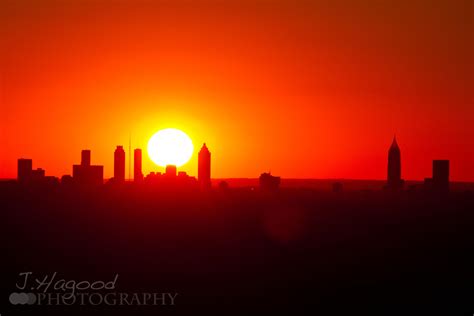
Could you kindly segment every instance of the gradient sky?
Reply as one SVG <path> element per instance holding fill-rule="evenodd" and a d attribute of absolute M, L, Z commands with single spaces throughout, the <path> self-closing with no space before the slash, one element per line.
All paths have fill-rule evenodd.
<path fill-rule="evenodd" d="M 113 174 L 113 152 L 116 145 L 128 146 L 128 137 L 132 133 L 132 147 L 144 148 L 153 133 L 162 128 L 175 127 L 189 133 L 197 150 L 205 141 L 212 152 L 212 177 L 258 177 L 261 172 L 271 170 L 273 174 L 294 178 L 341 178 L 382 179 L 386 177 L 387 152 L 395 132 L 402 152 L 402 176 L 406 179 L 420 179 L 431 176 L 431 159 L 451 159 L 451 179 L 459 181 L 474 181 L 474 9 L 472 0 L 296 1 L 178 1 L 59 1 L 0 0 L 0 103 L 1 107 L 0 178 L 16 178 L 16 160 L 20 157 L 32 158 L 34 167 L 43 167 L 48 175 L 72 174 L 72 164 L 80 162 L 80 150 L 92 149 L 92 163 L 105 165 L 105 178 Z M 197 174 L 197 154 L 182 169 L 193 175 Z M 144 171 L 161 171 L 145 156 Z"/>

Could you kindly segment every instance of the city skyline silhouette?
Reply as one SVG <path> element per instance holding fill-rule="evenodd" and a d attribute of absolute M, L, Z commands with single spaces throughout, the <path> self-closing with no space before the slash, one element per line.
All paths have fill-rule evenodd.
<path fill-rule="evenodd" d="M 474 223 L 474 1 L 465 0 L 0 0 L 0 281 L 0 316 L 12 315 L 342 315 L 474 315 L 473 237 Z"/>
<path fill-rule="evenodd" d="M 65 2 L 46 0 L 44 5 L 28 0 L 2 4 L 5 48 L 1 53 L 2 99 L 0 178 L 16 178 L 16 158 L 31 157 L 51 175 L 60 176 L 70 172 L 70 164 L 82 149 L 92 149 L 96 161 L 103 165 L 106 179 L 113 177 L 111 150 L 120 144 L 128 151 L 130 134 L 133 148 L 146 149 L 146 143 L 157 130 L 172 127 L 186 131 L 196 144 L 209 143 L 220 163 L 214 166 L 214 175 L 219 178 L 241 177 L 248 178 L 270 169 L 284 178 L 317 178 L 386 179 L 386 141 L 394 133 L 403 141 L 404 155 L 410 162 L 403 169 L 405 179 L 422 179 L 432 171 L 425 158 L 448 159 L 453 163 L 450 176 L 453 181 L 474 182 L 472 139 L 474 132 L 469 120 L 474 114 L 472 104 L 472 29 L 470 0 L 438 1 L 434 5 L 427 0 L 404 1 L 384 5 L 342 0 L 333 5 L 319 1 L 277 0 L 277 4 L 230 0 L 220 5 L 207 0 L 195 5 L 179 0 L 175 4 L 168 1 L 120 0 L 121 4 Z M 143 171 L 152 172 L 154 165 L 143 155 Z M 189 166 L 198 165 L 195 154 Z M 190 174 L 197 172 L 185 166 L 183 170 Z"/>
<path fill-rule="evenodd" d="M 174 164 L 169 164 L 164 167 L 164 172 L 153 171 L 145 175 L 142 169 L 142 150 L 138 148 L 134 149 L 133 170 L 134 177 L 126 179 L 125 175 L 126 163 L 126 153 L 122 146 L 118 145 L 114 153 L 114 178 L 104 179 L 104 166 L 99 165 L 91 166 L 91 150 L 86 149 L 81 151 L 81 165 L 73 165 L 72 176 L 68 174 L 61 177 L 47 176 L 45 170 L 41 168 L 34 169 L 32 159 L 19 158 L 17 168 L 17 180 L 19 184 L 36 186 L 56 184 L 74 185 L 78 187 L 97 186 L 110 183 L 117 184 L 124 184 L 125 182 L 144 183 L 155 186 L 159 184 L 164 185 L 173 183 L 176 188 L 180 187 L 199 188 L 204 191 L 209 190 L 213 187 L 211 173 L 211 153 L 204 142 L 198 153 L 197 177 L 180 170 Z M 410 186 L 405 186 L 405 181 L 402 177 L 402 166 L 401 151 L 395 135 L 388 151 L 387 168 L 387 175 L 383 189 L 392 191 L 411 190 L 422 190 L 435 193 L 447 193 L 450 188 L 450 160 L 432 160 L 432 177 L 426 177 L 421 181 L 411 181 Z M 278 192 L 282 177 L 272 175 L 271 172 L 262 172 L 259 177 L 259 186 L 262 191 Z M 343 190 L 342 179 L 322 179 L 328 182 L 332 182 L 333 192 L 339 192 Z M 221 181 L 218 185 L 214 184 L 214 188 L 229 187 L 228 179 L 214 179 L 214 182 Z M 310 188 L 313 187 L 302 178 L 299 186 Z M 470 187 L 468 183 L 455 187 L 464 190 Z M 254 183 L 247 181 L 246 186 L 256 185 Z M 232 181 L 234 185 L 239 182 L 235 177 Z M 128 164 L 131 170 L 132 163 L 130 160 Z M 239 186 L 246 182 L 241 180 Z"/>

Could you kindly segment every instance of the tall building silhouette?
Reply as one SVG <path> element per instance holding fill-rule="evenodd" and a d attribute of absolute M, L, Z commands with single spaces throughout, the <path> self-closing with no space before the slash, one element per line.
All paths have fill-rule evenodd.
<path fill-rule="evenodd" d="M 20 158 L 19 160 L 18 158 L 17 171 L 17 180 L 22 183 L 24 183 L 28 181 L 31 177 L 32 171 L 32 159 L 26 159 Z"/>
<path fill-rule="evenodd" d="M 394 189 L 399 189 L 403 187 L 404 182 L 401 177 L 401 156 L 400 149 L 396 140 L 395 136 L 390 147 L 388 154 L 387 182 L 387 187 Z"/>
<path fill-rule="evenodd" d="M 143 180 L 142 165 L 142 150 L 138 148 L 134 150 L 134 181 L 139 181 Z"/>
<path fill-rule="evenodd" d="M 209 189 L 211 186 L 211 154 L 207 147 L 205 143 L 204 143 L 198 154 L 198 181 L 201 188 L 205 189 Z"/>
<path fill-rule="evenodd" d="M 444 192 L 449 191 L 449 160 L 433 160 L 432 171 L 432 186 L 434 190 Z"/>
<path fill-rule="evenodd" d="M 117 146 L 117 147 L 114 153 L 114 180 L 116 181 L 123 182 L 125 179 L 125 150 L 124 152 L 123 146 Z"/>
<path fill-rule="evenodd" d="M 91 151 L 89 150 L 82 150 L 81 155 L 81 165 L 84 166 L 90 166 L 91 164 Z"/>
<path fill-rule="evenodd" d="M 99 185 L 103 184 L 103 166 L 97 165 L 91 165 L 91 150 L 82 150 L 81 155 L 81 165 L 73 165 L 73 174 L 72 178 L 73 182 L 77 184 L 82 186 L 95 185 Z"/>

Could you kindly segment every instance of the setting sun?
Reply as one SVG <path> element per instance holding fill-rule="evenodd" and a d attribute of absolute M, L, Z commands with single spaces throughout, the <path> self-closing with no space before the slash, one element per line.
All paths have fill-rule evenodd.
<path fill-rule="evenodd" d="M 174 165 L 179 167 L 187 163 L 192 156 L 194 148 L 192 141 L 187 134 L 180 130 L 172 128 L 168 128 L 159 131 L 150 138 L 147 149 L 150 159 L 156 164 L 163 167 L 167 165 Z"/>

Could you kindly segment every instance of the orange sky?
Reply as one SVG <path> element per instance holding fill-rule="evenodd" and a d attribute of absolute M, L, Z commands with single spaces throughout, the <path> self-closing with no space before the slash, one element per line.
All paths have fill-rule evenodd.
<path fill-rule="evenodd" d="M 461 181 L 474 181 L 474 96 L 473 1 L 400 0 L 370 1 L 199 1 L 65 1 L 0 0 L 0 103 L 1 107 L 0 178 L 16 177 L 16 158 L 31 157 L 35 167 L 43 167 L 48 175 L 72 174 L 72 164 L 79 163 L 81 149 L 92 149 L 92 163 L 105 165 L 105 177 L 111 177 L 113 172 L 113 152 L 117 144 L 127 146 L 130 132 L 134 147 L 146 148 L 147 141 L 154 132 L 165 127 L 179 128 L 189 134 L 198 148 L 205 140 L 212 153 L 212 177 L 255 177 L 267 170 L 282 177 L 383 179 L 386 175 L 387 151 L 395 132 L 402 151 L 402 174 L 405 179 L 422 179 L 431 175 L 431 159 L 451 159 L 451 179 Z M 197 155 L 182 169 L 193 175 L 197 173 Z M 160 170 L 145 156 L 144 171 Z"/>

